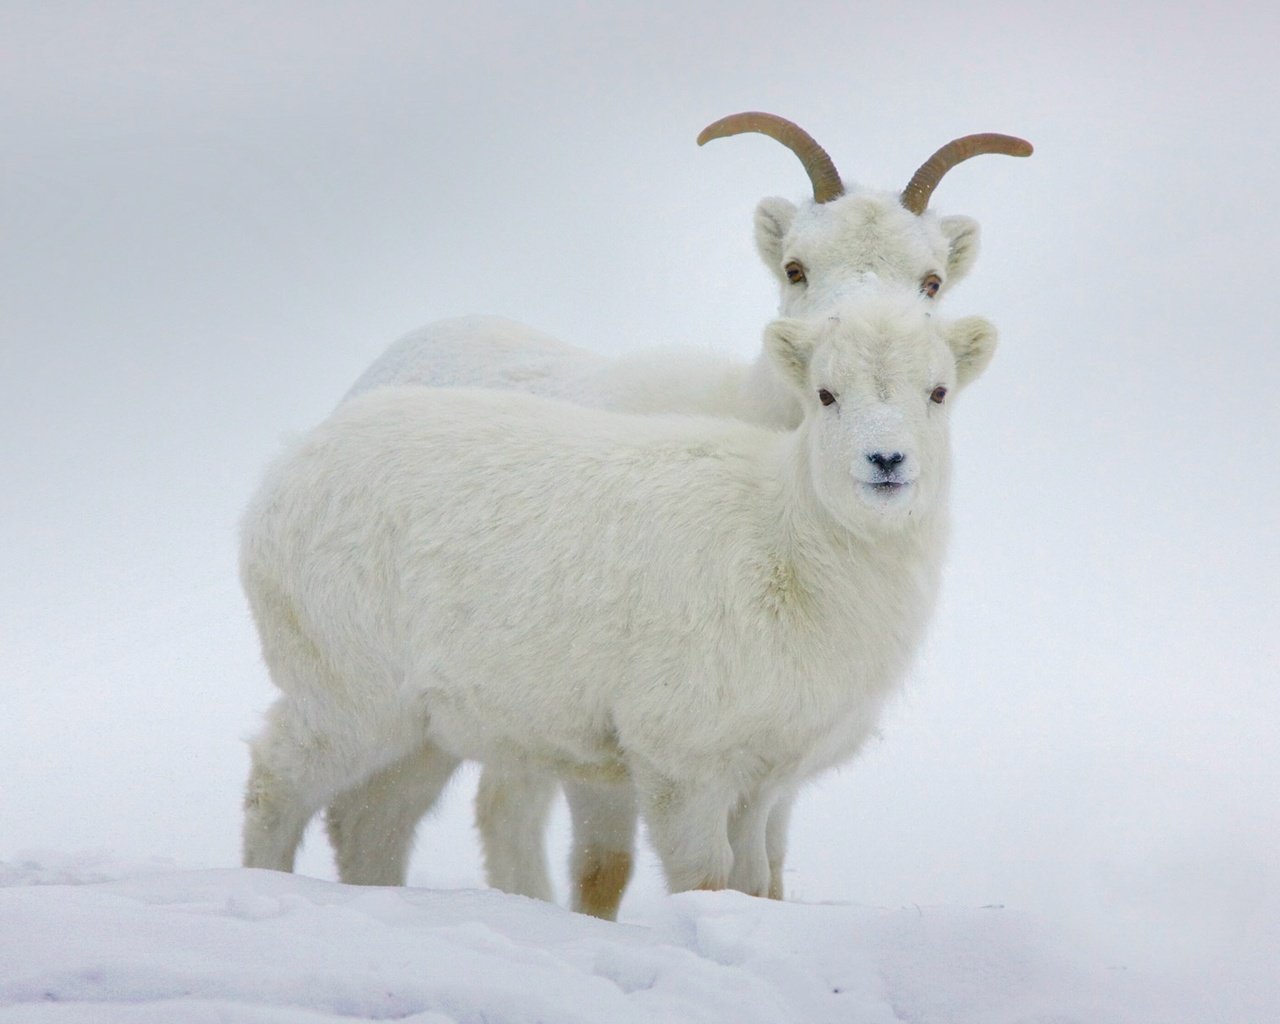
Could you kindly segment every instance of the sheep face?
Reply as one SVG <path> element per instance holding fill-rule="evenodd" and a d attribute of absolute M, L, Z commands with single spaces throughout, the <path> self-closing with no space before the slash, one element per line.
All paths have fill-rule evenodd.
<path fill-rule="evenodd" d="M 991 323 L 973 316 L 948 323 L 930 315 L 916 299 L 887 295 L 841 306 L 836 314 L 821 320 L 781 319 L 766 328 L 765 344 L 783 377 L 795 388 L 804 410 L 802 426 L 813 490 L 819 502 L 835 520 L 859 534 L 904 526 L 944 504 L 948 485 L 948 414 L 952 396 L 983 371 L 994 351 L 997 335 Z"/>
<path fill-rule="evenodd" d="M 755 240 L 762 259 L 779 281 L 781 292 L 780 311 L 787 316 L 813 316 L 829 311 L 844 299 L 878 284 L 905 286 L 931 301 L 966 274 L 978 256 L 979 225 L 970 218 L 960 216 L 940 217 L 928 210 L 917 216 L 903 207 L 898 194 L 853 188 L 844 195 L 826 203 L 805 202 L 798 207 L 783 198 L 767 198 L 760 203 L 755 214 Z"/>

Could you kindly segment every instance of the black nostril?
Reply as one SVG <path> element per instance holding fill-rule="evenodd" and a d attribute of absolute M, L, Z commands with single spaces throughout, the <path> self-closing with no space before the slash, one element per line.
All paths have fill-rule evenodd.
<path fill-rule="evenodd" d="M 867 453 L 867 460 L 882 471 L 887 472 L 904 461 L 905 456 L 899 452 L 886 453 L 882 452 Z"/>

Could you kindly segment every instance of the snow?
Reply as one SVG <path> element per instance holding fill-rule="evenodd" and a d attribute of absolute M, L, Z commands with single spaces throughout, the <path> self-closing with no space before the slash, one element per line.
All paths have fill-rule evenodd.
<path fill-rule="evenodd" d="M 1257 102 L 1274 91 L 1279 8 L 1132 3 L 1087 14 L 1067 5 L 792 6 L 759 3 L 535 5 L 424 2 L 165 5 L 134 0 L 108 5 L 12 2 L 0 13 L 0 765 L 0 1021 L 295 1021 L 415 1013 L 423 1020 L 710 1020 L 1258 1024 L 1280 1019 L 1280 629 L 1280 476 L 1275 472 L 1280 358 L 1271 306 L 1280 214 L 1272 199 L 1280 129 Z M 485 891 L 470 816 L 474 769 L 463 772 L 421 834 L 404 891 L 350 890 L 337 884 L 324 835 L 313 829 L 293 878 L 237 870 L 245 744 L 271 697 L 235 573 L 235 521 L 279 437 L 316 423 L 390 341 L 426 321 L 469 313 L 503 314 L 601 352 L 688 343 L 749 357 L 775 301 L 750 239 L 751 210 L 761 196 L 805 194 L 795 158 L 764 138 L 694 145 L 703 125 L 742 109 L 777 110 L 814 132 L 845 175 L 880 187 L 902 182 L 946 138 L 993 129 L 1032 140 L 1030 160 L 975 159 L 947 176 L 932 205 L 982 222 L 983 253 L 947 308 L 991 317 L 1002 333 L 993 366 L 955 408 L 955 533 L 936 625 L 911 679 L 864 757 L 804 790 L 794 812 L 783 905 L 723 893 L 669 897 L 646 846 L 616 926 Z M 559 807 L 547 843 L 563 902 L 567 825 Z"/>
<path fill-rule="evenodd" d="M 45 1022 L 413 1020 L 425 1024 L 483 1021 L 487 1024 L 697 1022 L 859 1022 L 944 1021 L 1001 1024 L 1102 1024 L 1148 1018 L 1132 1015 L 1145 980 L 1067 946 L 1042 921 L 1006 908 L 917 907 L 898 909 L 762 901 L 734 893 L 688 893 L 657 902 L 635 922 L 610 925 L 537 901 L 487 891 L 360 888 L 278 873 L 235 869 L 186 872 L 133 866 L 122 881 L 100 881 L 112 865 L 84 864 L 85 884 L 75 884 L 76 865 L 61 865 L 41 884 L 42 867 L 21 864 L 0 866 L 0 934 L 23 938 L 7 950 L 0 985 L 0 1020 Z"/>

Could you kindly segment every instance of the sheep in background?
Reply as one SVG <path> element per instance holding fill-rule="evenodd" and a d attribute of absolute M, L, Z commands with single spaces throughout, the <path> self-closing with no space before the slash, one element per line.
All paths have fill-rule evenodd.
<path fill-rule="evenodd" d="M 430 758 L 441 786 L 460 758 L 572 779 L 639 807 L 673 890 L 730 887 L 764 896 L 778 886 L 775 813 L 807 778 L 854 755 L 910 662 L 934 602 L 945 545 L 950 397 L 985 369 L 995 346 L 994 328 L 977 317 L 943 324 L 912 298 L 866 298 L 825 320 L 777 320 L 765 331 L 765 350 L 802 411 L 798 428 L 781 433 L 727 418 L 623 415 L 528 395 L 467 389 L 386 388 L 352 399 L 277 461 L 244 517 L 240 568 L 272 679 L 282 692 L 253 746 L 244 835 L 245 866 L 290 870 L 304 827 L 315 811 L 406 757 Z"/>
<path fill-rule="evenodd" d="M 702 130 L 697 143 L 748 132 L 763 133 L 787 146 L 802 160 L 815 198 L 797 205 L 778 197 L 762 199 L 755 212 L 755 240 L 760 257 L 780 284 L 779 315 L 800 317 L 819 316 L 847 297 L 886 287 L 916 288 L 927 301 L 939 297 L 969 272 L 978 255 L 980 232 L 977 222 L 966 216 L 939 217 L 927 205 L 942 176 L 961 162 L 982 154 L 1031 155 L 1029 142 L 994 132 L 967 136 L 948 142 L 923 163 L 900 193 L 842 184 L 832 159 L 806 131 L 775 115 L 751 112 L 725 117 Z M 355 382 L 347 398 L 388 383 L 507 388 L 628 412 L 693 412 L 736 417 L 773 426 L 789 427 L 798 422 L 799 410 L 763 353 L 751 365 L 688 350 L 668 350 L 666 365 L 653 359 L 653 352 L 614 358 L 576 347 L 503 317 L 471 316 L 441 321 L 412 332 L 391 345 Z"/>
<path fill-rule="evenodd" d="M 744 132 L 765 133 L 797 153 L 811 181 L 814 199 L 797 205 L 779 197 L 762 200 L 755 213 L 755 239 L 760 256 L 780 283 L 780 313 L 790 316 L 817 316 L 848 296 L 895 288 L 916 291 L 930 304 L 970 271 L 978 252 L 979 226 L 969 217 L 936 215 L 927 205 L 942 175 L 959 163 L 984 152 L 1028 156 L 1030 144 L 1001 134 L 967 136 L 944 145 L 921 166 L 901 193 L 844 186 L 830 157 L 807 133 L 788 121 L 769 114 L 747 113 L 723 118 L 702 131 L 698 143 Z M 563 398 L 585 405 L 640 413 L 687 412 L 733 417 L 770 426 L 791 427 L 798 422 L 801 407 L 764 352 L 751 364 L 704 352 L 675 350 L 609 357 L 571 346 L 516 322 L 495 317 L 463 317 L 430 325 L 399 340 L 360 377 L 347 398 L 386 384 L 422 384 L 510 389 Z M 342 880 L 368 884 L 404 884 L 415 826 L 443 785 L 434 753 L 424 749 L 334 800 L 326 817 Z M 550 900 L 552 895 L 542 839 L 555 781 L 516 770 L 484 769 L 477 794 L 476 813 L 489 883 L 502 890 Z M 617 793 L 570 781 L 566 789 L 575 834 L 570 869 L 574 909 L 613 918 L 631 871 L 636 808 Z M 771 893 L 780 898 L 786 809 L 783 802 L 774 810 L 779 881 Z"/>

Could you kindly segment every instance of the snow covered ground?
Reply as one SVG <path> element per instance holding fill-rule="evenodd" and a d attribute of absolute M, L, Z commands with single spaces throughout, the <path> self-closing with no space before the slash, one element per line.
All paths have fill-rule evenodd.
<path fill-rule="evenodd" d="M 539 902 L 489 891 L 365 888 L 246 869 L 177 872 L 136 865 L 126 880 L 103 882 L 114 864 L 0 864 L 0 933 L 10 938 L 0 982 L 0 1021 L 89 1022 L 408 1020 L 430 1024 L 483 1021 L 487 1024 L 687 1022 L 885 1024 L 906 1021 L 1008 1024 L 1107 1024 L 1111 1022 L 1249 1019 L 1251 993 L 1207 994 L 1184 979 L 1176 984 L 1072 948 L 1040 920 L 1007 908 L 914 907 L 897 909 L 765 901 L 736 894 L 690 893 L 656 902 L 631 923 L 607 924 Z"/>
<path fill-rule="evenodd" d="M 1280 128 L 1258 100 L 1272 93 L 1279 11 L 1227 4 L 1196 10 L 1140 1 L 1104 14 L 1068 5 L 773 5 L 325 3 L 163 5 L 130 0 L 114 4 L 0 4 L 0 829 L 0 1021 L 286 1021 L 404 1017 L 430 1021 L 706 1020 L 1254 1024 L 1280 1019 L 1280 531 L 1276 530 L 1280 356 L 1270 298 L 1280 250 L 1275 183 Z M 1031 160 L 975 160 L 946 178 L 933 205 L 981 220 L 984 252 L 948 308 L 988 315 L 1003 332 L 995 363 L 956 409 L 955 531 L 944 596 L 920 663 L 865 757 L 807 790 L 795 809 L 785 905 L 721 894 L 668 897 L 647 853 L 615 926 L 485 891 L 468 807 L 475 773 L 464 773 L 421 834 L 405 891 L 339 887 L 322 836 L 310 835 L 295 878 L 236 869 L 246 736 L 271 698 L 234 572 L 234 527 L 240 508 L 280 437 L 318 421 L 388 342 L 424 321 L 470 312 L 502 313 L 603 352 L 687 342 L 750 356 L 775 299 L 750 243 L 751 210 L 761 196 L 805 192 L 795 159 L 764 139 L 693 145 L 699 128 L 725 113 L 774 110 L 811 128 L 849 178 L 899 186 L 938 143 L 973 130 L 1011 131 L 1037 144 Z M 562 810 L 547 842 L 558 865 L 567 844 Z"/>

